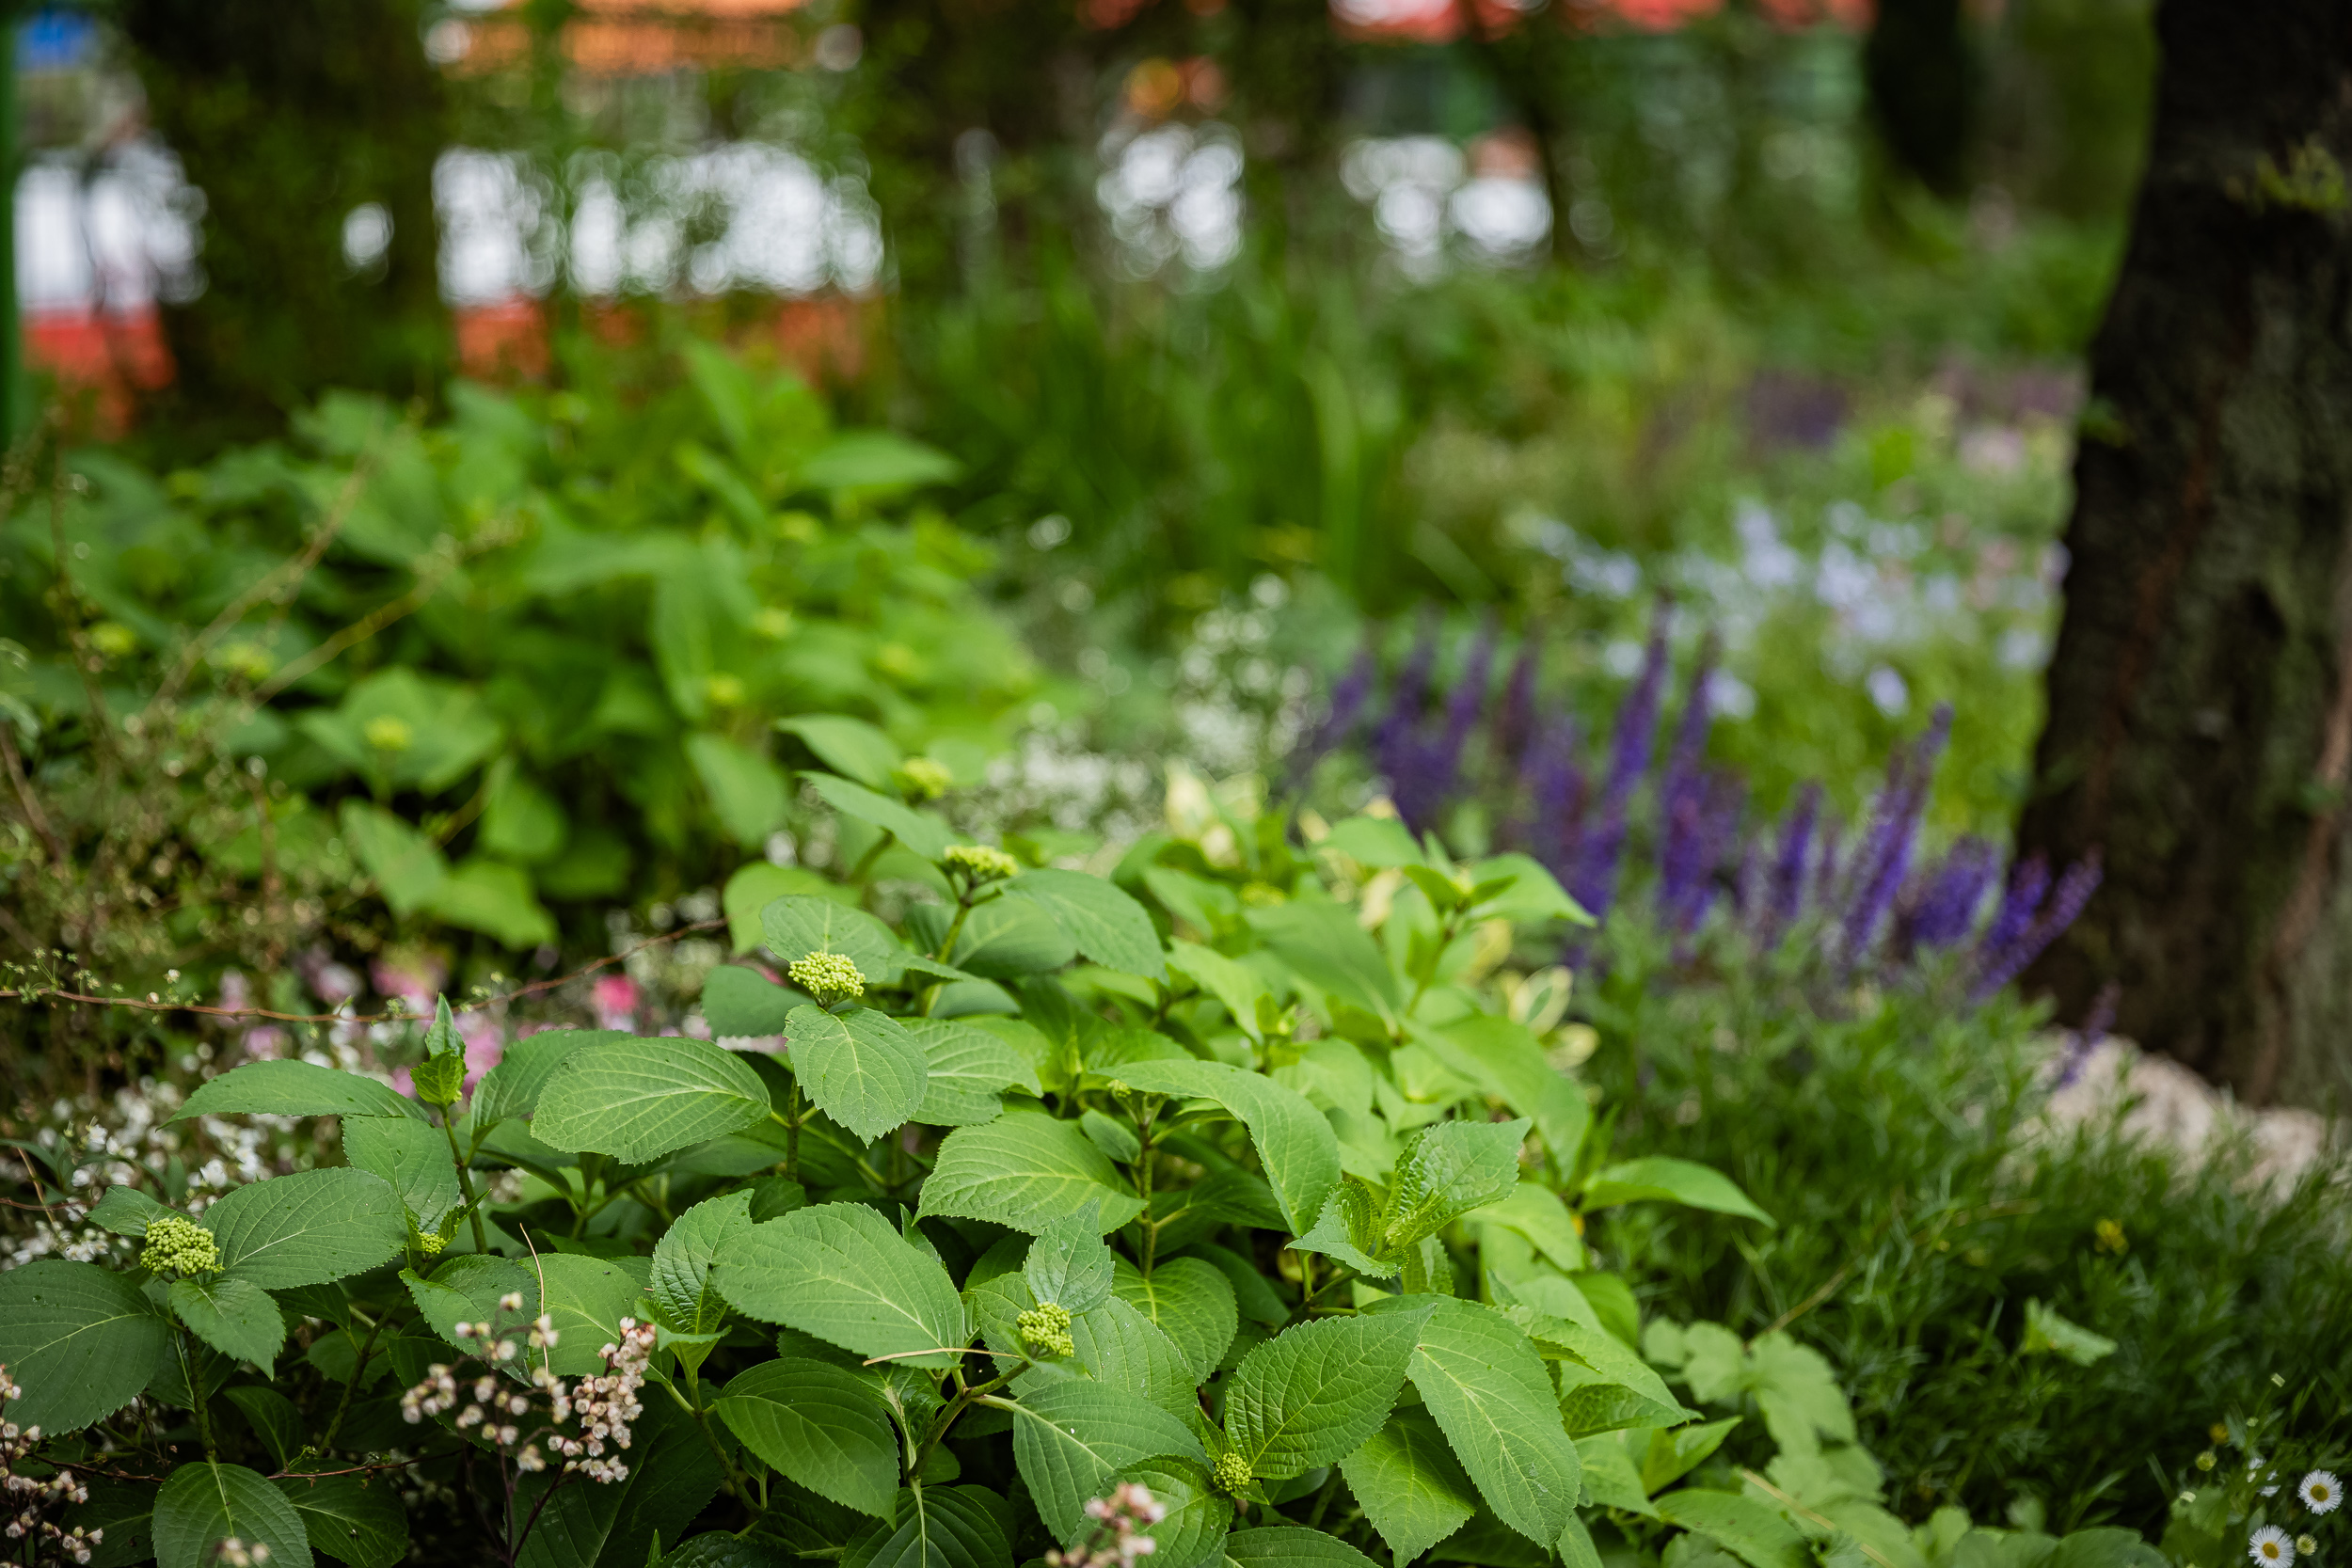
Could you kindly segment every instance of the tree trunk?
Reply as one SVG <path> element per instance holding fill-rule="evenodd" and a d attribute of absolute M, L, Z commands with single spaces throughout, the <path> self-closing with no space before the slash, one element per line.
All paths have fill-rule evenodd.
<path fill-rule="evenodd" d="M 2352 769 L 2352 261 L 2344 165 L 2352 155 L 2352 11 L 2329 0 L 2163 0 L 2156 23 L 2162 56 L 2152 151 L 2122 269 L 2092 354 L 2092 395 L 2078 451 L 2063 623 L 2046 684 L 2048 714 L 2020 844 L 2061 861 L 2102 849 L 2107 879 L 2082 919 L 2028 975 L 2076 1017 L 2106 979 L 2122 984 L 2119 1032 L 2180 1059 L 2250 1101 L 2316 1101 L 2352 1089 L 2352 895 L 2345 794 Z"/>
<path fill-rule="evenodd" d="M 164 313 L 178 376 L 156 433 L 194 451 L 226 440 L 275 434 L 288 415 L 333 386 L 369 389 L 402 398 L 436 395 L 448 360 L 448 331 L 439 297 L 432 172 L 447 133 L 443 84 L 422 53 L 421 0 L 123 0 L 116 13 L 135 50 L 153 124 L 204 196 L 202 294 Z M 364 203 L 379 205 L 391 225 L 388 246 L 370 265 L 356 271 L 345 260 L 344 221 Z"/>

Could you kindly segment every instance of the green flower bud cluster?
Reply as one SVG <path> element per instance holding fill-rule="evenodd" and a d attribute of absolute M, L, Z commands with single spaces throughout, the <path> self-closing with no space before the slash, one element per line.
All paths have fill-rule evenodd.
<path fill-rule="evenodd" d="M 430 1257 L 437 1256 L 446 1249 L 447 1242 L 445 1238 L 436 1233 L 420 1233 L 417 1243 L 418 1249 L 423 1256 Z"/>
<path fill-rule="evenodd" d="M 1217 1456 L 1212 1467 L 1212 1482 L 1227 1495 L 1238 1495 L 1253 1480 L 1251 1465 L 1242 1454 L 1230 1450 Z"/>
<path fill-rule="evenodd" d="M 811 953 L 788 965 L 788 974 L 793 984 L 824 1006 L 863 996 L 866 980 L 854 961 L 843 955 L 832 953 Z"/>
<path fill-rule="evenodd" d="M 1021 1313 L 1015 1323 L 1024 1346 L 1035 1356 L 1065 1357 L 1074 1354 L 1074 1340 L 1070 1332 L 1073 1315 L 1063 1306 L 1049 1303 Z"/>
<path fill-rule="evenodd" d="M 944 765 L 930 757 L 915 756 L 898 765 L 895 770 L 898 781 L 908 794 L 923 800 L 932 800 L 946 794 L 954 784 L 954 776 Z"/>
<path fill-rule="evenodd" d="M 194 1222 L 178 1215 L 166 1215 L 150 1223 L 141 1255 L 141 1263 L 155 1275 L 184 1277 L 216 1272 L 220 1266 L 218 1246 L 212 1233 Z"/>
<path fill-rule="evenodd" d="M 943 859 L 949 869 L 962 872 L 973 883 L 983 883 L 1013 877 L 1021 870 L 1019 862 L 1008 852 L 993 847 L 970 845 L 956 845 L 946 848 Z"/>

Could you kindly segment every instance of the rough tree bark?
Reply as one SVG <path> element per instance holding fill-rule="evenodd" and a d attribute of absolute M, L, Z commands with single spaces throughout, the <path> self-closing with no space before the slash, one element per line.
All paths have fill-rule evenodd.
<path fill-rule="evenodd" d="M 2122 986 L 2119 1032 L 2176 1057 L 2251 1101 L 2343 1100 L 2352 1088 L 2352 231 L 2344 168 L 2352 158 L 2352 11 L 2332 0 L 2163 0 L 2156 21 L 2162 58 L 2151 155 L 2120 277 L 2091 355 L 2091 397 L 2076 464 L 2063 622 L 2047 681 L 2048 714 L 2020 844 L 2062 861 L 2100 847 L 2107 878 L 2082 920 L 2029 976 L 2076 1017 L 2109 978 Z"/>

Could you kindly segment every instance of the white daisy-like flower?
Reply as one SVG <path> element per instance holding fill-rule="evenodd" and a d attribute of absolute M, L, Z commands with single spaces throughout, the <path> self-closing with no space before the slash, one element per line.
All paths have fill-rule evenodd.
<path fill-rule="evenodd" d="M 2298 1488 L 2298 1494 L 2305 1504 L 2313 1513 L 2322 1514 L 2332 1513 L 2342 1504 L 2344 1488 L 2336 1474 L 2322 1470 L 2313 1470 L 2303 1477 Z"/>
<path fill-rule="evenodd" d="M 2293 1541 L 2281 1528 L 2265 1527 L 2249 1537 L 2249 1557 L 2260 1568 L 2290 1568 L 2296 1555 Z"/>

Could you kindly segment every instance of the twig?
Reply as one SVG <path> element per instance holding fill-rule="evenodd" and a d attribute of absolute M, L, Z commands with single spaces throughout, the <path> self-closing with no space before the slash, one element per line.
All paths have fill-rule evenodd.
<path fill-rule="evenodd" d="M 70 869 L 70 858 L 32 790 L 9 726 L 0 722 L 0 762 L 4 762 L 11 783 L 31 826 L 40 836 L 48 847 L 54 867 L 60 876 Z"/>
<path fill-rule="evenodd" d="M 227 1019 L 253 1018 L 274 1022 L 327 1024 L 421 1022 L 421 1016 L 404 1011 L 371 1014 L 294 1014 L 255 1007 L 224 1007 L 189 1002 L 122 996 L 115 997 L 37 988 L 33 989 L 0 989 L 0 1000 L 41 1000 L 128 1008 L 157 1013 L 185 1012 Z M 521 986 L 514 990 L 454 1006 L 453 1013 L 473 1012 L 566 985 L 629 958 L 652 946 L 727 925 L 723 917 L 692 924 L 644 940 L 616 954 L 602 958 L 567 974 Z"/>
<path fill-rule="evenodd" d="M 317 564 L 344 524 L 374 465 L 376 450 L 373 444 L 361 453 L 326 515 L 300 554 L 286 561 L 230 603 L 183 652 L 181 658 L 149 705 L 151 708 L 170 704 L 209 649 L 254 607 L 300 583 Z"/>
<path fill-rule="evenodd" d="M 1766 1493 L 1789 1511 L 1834 1533 L 1839 1529 L 1836 1523 L 1819 1513 L 1805 1507 L 1787 1492 L 1774 1485 L 1754 1470 L 1742 1467 L 1736 1472 L 1742 1480 Z M 1856 1546 L 1880 1568 L 1895 1568 L 1892 1560 L 1867 1543 L 1856 1539 Z"/>

